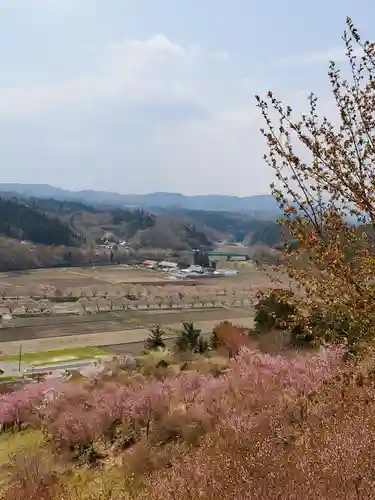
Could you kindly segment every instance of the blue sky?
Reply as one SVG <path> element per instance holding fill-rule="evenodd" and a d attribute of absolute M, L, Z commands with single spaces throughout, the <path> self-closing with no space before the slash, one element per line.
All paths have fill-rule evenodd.
<path fill-rule="evenodd" d="M 343 60 L 341 36 L 345 27 L 345 17 L 350 14 L 365 38 L 372 38 L 375 24 L 375 3 L 371 0 L 338 0 L 307 2 L 296 1 L 220 0 L 0 0 L 0 182 L 48 183 L 70 189 L 98 189 L 125 192 L 177 191 L 188 194 L 211 193 L 246 195 L 267 192 L 272 175 L 263 161 L 264 144 L 259 132 L 262 122 L 254 103 L 254 93 L 262 94 L 271 88 L 302 112 L 308 92 L 314 90 L 321 96 L 323 109 L 328 108 L 329 90 L 326 81 L 327 66 L 330 59 Z"/>

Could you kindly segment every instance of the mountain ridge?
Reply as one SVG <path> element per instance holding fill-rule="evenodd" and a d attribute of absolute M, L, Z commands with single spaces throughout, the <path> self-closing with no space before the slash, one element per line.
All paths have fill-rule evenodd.
<path fill-rule="evenodd" d="M 30 197 L 75 201 L 88 204 L 120 206 L 147 208 L 154 207 L 171 208 L 175 207 L 198 210 L 209 210 L 243 212 L 261 212 L 275 215 L 279 210 L 276 202 L 271 194 L 245 196 L 223 195 L 216 194 L 186 195 L 179 193 L 157 192 L 145 194 L 124 194 L 113 192 L 90 190 L 72 191 L 46 184 L 0 183 L 0 192 Z"/>

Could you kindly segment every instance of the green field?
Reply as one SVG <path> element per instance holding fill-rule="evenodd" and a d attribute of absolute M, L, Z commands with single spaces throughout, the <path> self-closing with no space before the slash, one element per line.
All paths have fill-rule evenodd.
<path fill-rule="evenodd" d="M 82 348 L 76 348 L 61 350 L 54 350 L 50 351 L 21 354 L 21 362 L 37 365 L 40 365 L 48 363 L 57 363 L 60 361 L 67 361 L 84 360 L 107 355 L 109 354 L 105 350 L 95 347 L 86 347 Z M 11 356 L 0 356 L 0 362 L 19 362 L 19 355 L 13 355 Z"/>

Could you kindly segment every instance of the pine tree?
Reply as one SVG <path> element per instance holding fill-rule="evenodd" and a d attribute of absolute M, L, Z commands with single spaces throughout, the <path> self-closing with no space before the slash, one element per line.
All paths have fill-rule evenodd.
<path fill-rule="evenodd" d="M 163 337 L 165 334 L 165 330 L 161 329 L 160 325 L 156 325 L 155 327 L 150 330 L 150 334 L 145 343 L 145 349 L 148 351 L 156 350 L 160 348 L 165 348 L 166 346 Z"/>
<path fill-rule="evenodd" d="M 176 347 L 178 351 L 183 352 L 189 351 L 197 353 L 204 353 L 208 351 L 209 345 L 207 341 L 202 337 L 200 329 L 195 328 L 193 322 L 183 322 L 183 329 L 180 334 L 176 342 Z"/>

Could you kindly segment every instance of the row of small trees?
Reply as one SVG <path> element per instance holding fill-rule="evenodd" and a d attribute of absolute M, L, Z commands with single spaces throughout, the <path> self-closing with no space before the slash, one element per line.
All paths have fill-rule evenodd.
<path fill-rule="evenodd" d="M 242 347 L 249 346 L 251 339 L 249 330 L 226 321 L 215 327 L 209 339 L 205 338 L 202 334 L 202 330 L 195 327 L 192 322 L 184 322 L 183 327 L 179 333 L 175 342 L 174 348 L 177 353 L 184 353 L 188 352 L 196 354 L 206 354 L 211 350 L 216 350 L 220 349 L 225 352 L 232 358 L 237 355 Z M 165 336 L 167 332 L 157 325 L 150 330 L 150 334 L 145 343 L 145 349 L 149 351 L 166 348 Z"/>
<path fill-rule="evenodd" d="M 236 298 L 231 297 L 218 300 L 214 297 L 191 297 L 191 300 L 186 299 L 182 300 L 178 297 L 171 296 L 169 297 L 159 297 L 146 300 L 133 300 L 120 298 L 112 300 L 108 298 L 93 298 L 95 299 L 82 298 L 75 301 L 68 301 L 66 302 L 77 303 L 81 307 L 84 312 L 96 311 L 96 312 L 112 310 L 141 309 L 160 309 L 164 308 L 169 309 L 178 308 L 213 307 L 232 307 L 250 305 L 254 305 L 254 297 L 246 297 Z M 33 314 L 42 312 L 50 311 L 55 301 L 50 302 L 46 299 L 36 301 L 32 300 L 24 301 L 6 300 L 0 305 L 11 314 L 18 310 L 23 310 L 23 314 Z"/>
<path fill-rule="evenodd" d="M 313 346 L 317 335 L 323 325 L 323 319 L 316 316 L 314 324 L 311 318 L 297 324 L 293 321 L 297 309 L 289 301 L 292 293 L 281 291 L 274 291 L 260 299 L 255 307 L 254 330 L 250 330 L 233 324 L 227 321 L 222 322 L 214 328 L 209 341 L 202 336 L 202 331 L 194 326 L 193 322 L 183 322 L 174 347 L 177 352 L 188 352 L 205 354 L 210 350 L 224 349 L 231 358 L 237 355 L 241 347 L 250 346 L 252 333 L 261 334 L 265 332 L 287 330 L 292 324 L 291 333 L 291 346 Z M 145 349 L 149 351 L 166 348 L 165 340 L 166 332 L 159 324 L 150 330 L 150 334 L 145 344 Z M 343 325 L 336 325 L 336 328 L 343 328 Z"/>
<path fill-rule="evenodd" d="M 193 322 L 183 322 L 183 328 L 179 333 L 175 345 L 176 352 L 188 352 L 204 354 L 207 353 L 210 348 L 210 344 L 202 335 L 202 331 L 194 326 Z M 150 334 L 145 343 L 145 349 L 149 351 L 166 348 L 165 338 L 166 332 L 162 329 L 160 325 L 157 325 L 150 330 Z"/>
<path fill-rule="evenodd" d="M 143 300 L 147 302 L 156 304 L 161 301 L 165 300 L 192 304 L 192 306 L 201 302 L 210 303 L 219 303 L 225 300 L 229 301 L 234 300 L 245 300 L 249 297 L 253 297 L 256 292 L 253 287 L 239 286 L 228 288 L 212 287 L 201 290 L 194 287 L 187 287 L 182 289 L 175 287 L 161 287 L 140 285 L 131 287 L 121 288 L 100 289 L 91 287 L 79 288 L 69 288 L 62 290 L 57 288 L 53 285 L 39 285 L 35 287 L 23 287 L 22 289 L 5 284 L 0 285 L 0 298 L 1 302 L 12 301 L 16 302 L 25 300 L 26 297 L 36 301 L 43 299 L 53 302 L 73 302 L 82 299 L 88 300 L 97 299 L 105 299 L 111 301 L 123 299 L 137 301 Z"/>
<path fill-rule="evenodd" d="M 104 310 L 149 309 L 160 309 L 164 308 L 169 309 L 177 308 L 184 309 L 182 308 L 209 307 L 232 307 L 250 305 L 254 305 L 254 301 L 253 297 L 237 299 L 225 299 L 218 301 L 214 298 L 202 297 L 203 298 L 197 297 L 190 300 L 181 300 L 177 297 L 171 296 L 169 297 L 158 297 L 154 299 L 146 300 L 135 300 L 119 299 L 115 300 L 105 299 L 81 299 L 77 301 L 84 311 L 84 312 L 88 312 L 91 308 L 97 311 Z"/>

